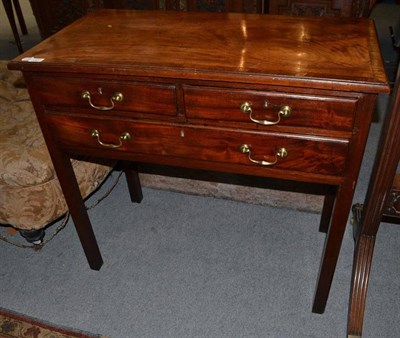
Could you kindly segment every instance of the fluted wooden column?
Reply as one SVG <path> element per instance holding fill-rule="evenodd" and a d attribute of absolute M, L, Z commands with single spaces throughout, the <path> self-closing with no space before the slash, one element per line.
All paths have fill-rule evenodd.
<path fill-rule="evenodd" d="M 382 131 L 378 151 L 361 217 L 360 227 L 356 241 L 350 298 L 348 321 L 348 337 L 361 337 L 362 333 L 365 305 L 376 237 L 382 218 L 387 200 L 390 196 L 391 189 L 395 176 L 400 157 L 400 110 L 400 94 L 399 90 L 400 80 L 400 73 L 398 69 L 396 82 L 392 95 L 392 103 L 389 111 L 388 111 Z"/>

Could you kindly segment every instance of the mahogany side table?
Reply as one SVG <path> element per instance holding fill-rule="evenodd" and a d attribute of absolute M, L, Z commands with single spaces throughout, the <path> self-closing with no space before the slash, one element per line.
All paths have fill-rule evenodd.
<path fill-rule="evenodd" d="M 307 18 L 230 13 L 170 12 L 119 10 L 98 10 L 57 33 L 9 63 L 9 68 L 22 70 L 40 124 L 62 188 L 90 267 L 99 270 L 103 261 L 69 161 L 71 156 L 80 155 L 215 171 L 328 186 L 320 227 L 327 232 L 313 308 L 313 312 L 322 313 L 325 308 L 349 214 L 377 95 L 389 91 L 373 22 L 367 19 Z M 127 169 L 132 201 L 141 201 L 140 183 L 133 167 Z"/>

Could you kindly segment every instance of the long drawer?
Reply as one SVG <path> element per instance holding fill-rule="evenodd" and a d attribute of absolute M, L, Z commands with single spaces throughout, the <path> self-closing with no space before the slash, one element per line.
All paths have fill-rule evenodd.
<path fill-rule="evenodd" d="M 52 113 L 47 115 L 49 129 L 54 135 L 54 139 L 59 143 L 61 147 L 93 149 L 156 156 L 164 156 L 212 162 L 220 162 L 248 166 L 257 166 L 310 173 L 332 175 L 339 175 L 345 170 L 345 160 L 348 144 L 346 140 L 338 140 L 322 138 L 314 138 L 301 135 L 273 133 L 265 133 L 215 128 L 207 128 L 195 125 L 161 124 L 138 122 L 120 119 L 94 118 L 86 116 L 59 114 Z"/>
<path fill-rule="evenodd" d="M 142 114 L 176 116 L 178 111 L 176 89 L 175 85 L 169 84 L 148 83 L 124 81 L 116 81 L 108 79 L 66 78 L 56 81 L 53 78 L 42 76 L 35 78 L 32 82 L 35 87 L 39 88 L 37 91 L 40 95 L 41 102 L 45 105 L 61 107 L 73 107 L 75 111 L 78 108 L 86 108 L 88 113 L 108 115 L 112 115 L 116 112 L 121 112 L 133 116 L 137 113 Z"/>
<path fill-rule="evenodd" d="M 297 94 L 271 91 L 238 90 L 196 86 L 184 86 L 185 108 L 188 119 L 200 119 L 226 121 L 246 122 L 256 125 L 261 125 L 267 127 L 275 125 L 297 126 L 344 131 L 350 131 L 353 127 L 353 121 L 358 98 L 354 97 L 341 97 Z"/>

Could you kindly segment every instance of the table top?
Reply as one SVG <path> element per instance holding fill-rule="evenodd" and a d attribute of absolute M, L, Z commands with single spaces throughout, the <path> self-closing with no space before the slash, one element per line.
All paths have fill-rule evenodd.
<path fill-rule="evenodd" d="M 29 71 L 57 71 L 86 73 L 152 76 L 201 80 L 217 80 L 222 78 L 227 81 L 298 86 L 310 85 L 314 88 L 347 90 L 373 93 L 388 92 L 388 83 L 384 69 L 373 22 L 368 19 L 358 19 L 307 17 L 295 17 L 232 13 L 114 10 L 98 10 L 77 21 L 13 60 L 8 67 Z"/>

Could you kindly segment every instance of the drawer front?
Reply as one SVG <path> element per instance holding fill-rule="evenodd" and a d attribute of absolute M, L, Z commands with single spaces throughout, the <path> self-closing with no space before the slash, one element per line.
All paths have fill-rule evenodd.
<path fill-rule="evenodd" d="M 261 125 L 265 128 L 276 125 L 308 127 L 344 131 L 350 131 L 353 127 L 354 113 L 356 109 L 357 98 L 330 97 L 276 92 L 248 91 L 207 88 L 191 86 L 184 86 L 186 116 L 190 119 L 204 119 L 226 121 L 247 122 L 256 125 Z"/>
<path fill-rule="evenodd" d="M 346 154 L 348 145 L 346 141 L 322 139 L 312 139 L 298 135 L 294 135 L 274 133 L 257 133 L 241 132 L 227 129 L 207 128 L 191 125 L 182 126 L 175 124 L 136 123 L 132 121 L 107 119 L 97 119 L 80 116 L 70 116 L 58 114 L 51 114 L 47 116 L 48 122 L 56 140 L 63 146 L 75 148 L 79 147 L 109 150 L 119 152 L 126 152 L 159 157 L 164 156 L 212 162 L 222 162 L 234 165 L 253 166 L 263 166 L 267 168 L 331 175 L 339 175 L 344 171 Z"/>
<path fill-rule="evenodd" d="M 160 115 L 177 116 L 177 98 L 175 85 L 136 82 L 89 79 L 70 78 L 55 80 L 54 78 L 38 77 L 32 81 L 33 85 L 38 88 L 37 92 L 40 93 L 41 101 L 47 106 L 87 108 L 89 112 L 106 115 L 117 112 L 140 113 Z"/>

